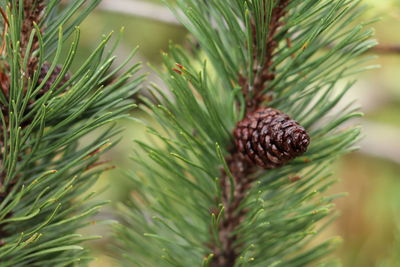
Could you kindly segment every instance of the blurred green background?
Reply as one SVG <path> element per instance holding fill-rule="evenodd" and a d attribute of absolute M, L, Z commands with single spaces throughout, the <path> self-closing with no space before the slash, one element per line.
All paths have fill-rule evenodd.
<path fill-rule="evenodd" d="M 400 51 L 396 53 L 377 53 L 380 57 L 370 63 L 380 65 L 380 69 L 374 69 L 360 75 L 358 82 L 347 98 L 356 99 L 366 116 L 361 120 L 356 122 L 364 127 L 364 138 L 360 145 L 361 149 L 336 161 L 333 167 L 335 176 L 340 180 L 330 191 L 335 192 L 348 192 L 349 196 L 336 201 L 340 215 L 333 225 L 324 233 L 325 237 L 340 235 L 343 241 L 335 256 L 340 258 L 343 266 L 400 266 L 400 140 Z M 169 12 L 156 4 L 160 1 L 104 0 L 98 10 L 90 15 L 81 28 L 82 32 L 80 58 L 85 58 L 91 51 L 102 34 L 125 27 L 123 38 L 120 46 L 117 51 L 117 62 L 123 60 L 133 47 L 139 45 L 140 49 L 136 60 L 144 62 L 143 71 L 149 73 L 149 80 L 160 84 L 149 64 L 157 68 L 161 60 L 160 52 L 167 49 L 170 40 L 177 43 L 185 44 L 187 33 L 184 28 L 177 24 Z M 114 218 L 113 212 L 115 203 L 129 197 L 129 183 L 123 171 L 131 168 L 130 156 L 134 147 L 132 139 L 146 139 L 146 132 L 141 124 L 132 120 L 118 122 L 126 128 L 122 141 L 104 157 L 111 160 L 117 168 L 104 174 L 96 185 L 94 191 L 103 191 L 97 198 L 113 200 L 113 204 L 104 207 L 96 219 Z M 370 6 L 363 19 L 382 18 L 372 26 L 376 29 L 376 38 L 381 45 L 400 45 L 400 0 L 363 0 Z M 90 266 L 116 266 L 111 257 L 112 253 L 109 248 L 110 226 L 97 225 L 84 230 L 85 233 L 101 233 L 105 239 L 87 244 L 98 258 Z M 149 121 L 140 111 L 132 110 L 132 116 Z M 75 64 L 79 66 L 79 59 Z"/>

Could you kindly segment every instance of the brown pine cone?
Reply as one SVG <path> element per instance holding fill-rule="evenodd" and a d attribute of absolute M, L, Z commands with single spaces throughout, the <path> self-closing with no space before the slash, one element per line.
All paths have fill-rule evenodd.
<path fill-rule="evenodd" d="M 265 169 L 271 169 L 280 167 L 296 157 L 302 155 L 307 149 L 310 139 L 305 129 L 287 115 L 277 109 L 269 108 L 260 108 L 255 111 L 246 115 L 244 119 L 238 123 L 234 131 L 235 142 L 238 152 L 242 155 L 244 159 Z"/>

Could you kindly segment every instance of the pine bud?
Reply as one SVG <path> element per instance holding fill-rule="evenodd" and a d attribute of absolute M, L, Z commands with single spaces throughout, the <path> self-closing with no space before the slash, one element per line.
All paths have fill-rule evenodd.
<path fill-rule="evenodd" d="M 280 167 L 296 157 L 302 155 L 307 149 L 310 139 L 305 129 L 287 115 L 277 109 L 269 108 L 260 108 L 255 111 L 246 115 L 244 119 L 238 123 L 234 131 L 235 142 L 238 152 L 248 161 L 265 169 L 271 169 Z"/>

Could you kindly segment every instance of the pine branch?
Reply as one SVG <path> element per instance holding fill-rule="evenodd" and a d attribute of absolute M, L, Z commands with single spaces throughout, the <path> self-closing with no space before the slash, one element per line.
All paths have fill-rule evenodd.
<path fill-rule="evenodd" d="M 2 41 L 5 45 L 0 58 L 1 87 L 0 96 L 0 266 L 51 266 L 85 264 L 91 260 L 86 249 L 81 246 L 84 241 L 100 238 L 97 236 L 83 236 L 75 232 L 88 224 L 88 219 L 95 214 L 104 203 L 94 202 L 90 199 L 94 194 L 86 194 L 102 172 L 111 167 L 98 162 L 101 155 L 113 147 L 111 142 L 121 130 L 108 123 L 123 117 L 133 104 L 128 100 L 136 90 L 143 77 L 131 78 L 140 69 L 138 64 L 128 67 L 135 51 L 117 70 L 126 66 L 127 70 L 120 73 L 109 71 L 114 59 L 111 55 L 117 44 L 113 45 L 109 52 L 104 52 L 112 35 L 105 37 L 89 57 L 83 62 L 78 70 L 72 72 L 70 68 L 78 50 L 79 36 L 79 24 L 98 3 L 98 1 L 76 0 L 64 9 L 58 8 L 59 1 L 8 1 L 2 10 L 4 37 Z M 92 142 L 80 143 L 80 139 L 100 127 L 104 129 Z M 70 47 L 66 47 L 67 39 L 72 35 Z M 106 84 L 111 75 L 116 77 L 114 81 Z M 61 53 L 65 55 L 65 60 L 60 64 Z"/>
<path fill-rule="evenodd" d="M 383 54 L 400 54 L 400 45 L 394 44 L 393 45 L 387 44 L 380 44 L 382 45 L 378 45 L 373 48 L 372 47 L 372 52 Z"/>
<path fill-rule="evenodd" d="M 238 238 L 236 234 L 233 234 L 244 219 L 247 211 L 238 209 L 255 179 L 250 175 L 257 170 L 251 164 L 245 162 L 238 151 L 232 151 L 226 160 L 228 164 L 230 173 L 234 178 L 234 185 L 229 185 L 229 176 L 222 172 L 221 187 L 223 191 L 221 202 L 224 207 L 224 218 L 220 226 L 219 233 L 219 241 L 212 245 L 211 248 L 214 253 L 214 257 L 212 262 L 212 266 L 234 266 L 239 254 L 236 250 L 244 249 L 239 246 L 235 246 L 235 242 Z M 274 79 L 275 75 L 271 69 L 272 65 L 273 56 L 278 46 L 278 42 L 275 40 L 276 34 L 281 24 L 281 20 L 286 14 L 285 10 L 290 1 L 286 0 L 278 3 L 272 10 L 272 15 L 270 21 L 266 21 L 268 24 L 268 31 L 266 47 L 266 54 L 263 63 L 257 63 L 257 50 L 258 44 L 263 40 L 257 40 L 257 32 L 254 19 L 252 20 L 251 25 L 253 41 L 254 61 L 253 80 L 250 84 L 242 74 L 239 78 L 239 83 L 242 87 L 243 93 L 246 100 L 246 108 L 249 113 L 259 108 L 261 103 L 264 102 L 266 96 L 264 92 L 266 82 Z M 228 196 L 232 186 L 234 189 L 233 200 Z M 264 2 L 265 14 L 269 11 L 266 10 L 266 2 Z M 218 248 L 217 243 L 221 243 L 221 248 Z M 266 20 L 266 14 L 263 19 Z M 261 70 L 258 66 L 262 66 Z"/>
<path fill-rule="evenodd" d="M 328 165 L 335 158 L 351 150 L 358 139 L 359 128 L 339 128 L 343 123 L 360 115 L 350 104 L 338 112 L 333 109 L 354 83 L 339 88 L 339 82 L 364 69 L 362 65 L 365 59 L 359 57 L 375 44 L 370 38 L 373 32 L 362 25 L 350 27 L 362 10 L 355 2 L 314 0 L 268 1 L 211 1 L 179 0 L 169 2 L 171 9 L 199 44 L 192 52 L 171 44 L 168 54 L 164 54 L 165 70 L 160 73 L 169 89 L 168 94 L 155 86 L 151 91 L 157 104 L 143 98 L 144 109 L 159 122 L 159 126 L 148 129 L 155 139 L 152 143 L 137 142 L 139 150 L 135 156 L 136 170 L 130 177 L 134 186 L 131 202 L 121 205 L 121 216 L 124 224 L 116 227 L 117 240 L 128 265 L 167 266 L 305 266 L 318 261 L 334 249 L 337 239 L 333 239 L 311 245 L 310 243 L 334 217 L 332 200 L 341 195 L 325 196 L 324 192 L 335 181 L 329 174 Z M 328 51 L 324 48 L 333 42 L 338 45 Z"/>
<path fill-rule="evenodd" d="M 249 83 L 243 75 L 241 74 L 239 78 L 239 83 L 242 87 L 246 98 L 246 104 L 248 111 L 253 111 L 259 107 L 261 103 L 265 100 L 264 87 L 266 82 L 274 79 L 275 75 L 271 68 L 274 54 L 278 46 L 278 43 L 275 39 L 278 30 L 282 25 L 281 19 L 285 16 L 286 12 L 285 10 L 290 1 L 288 0 L 280 1 L 273 7 L 270 21 L 265 21 L 268 25 L 268 32 L 266 40 L 266 49 L 265 56 L 262 62 L 257 62 L 257 47 L 261 44 L 262 46 L 262 40 L 257 40 L 257 32 L 254 18 L 252 19 L 251 24 L 253 42 L 254 60 L 253 74 L 254 80 Z M 265 20 L 268 12 L 266 8 L 267 3 L 263 2 L 265 10 L 264 13 L 264 20 Z"/>
<path fill-rule="evenodd" d="M 243 158 L 237 152 L 225 159 L 228 165 L 230 172 L 234 179 L 234 190 L 232 199 L 230 194 L 232 186 L 229 181 L 230 177 L 223 171 L 221 180 L 222 196 L 221 202 L 224 208 L 222 221 L 219 227 L 219 236 L 210 247 L 214 254 L 212 261 L 211 266 L 234 266 L 240 254 L 240 250 L 244 247 L 236 244 L 238 238 L 237 234 L 233 234 L 244 220 L 246 214 L 246 210 L 237 210 L 242 203 L 255 178 L 250 175 L 255 171 L 254 166 L 252 166 L 246 162 L 243 162 Z"/>

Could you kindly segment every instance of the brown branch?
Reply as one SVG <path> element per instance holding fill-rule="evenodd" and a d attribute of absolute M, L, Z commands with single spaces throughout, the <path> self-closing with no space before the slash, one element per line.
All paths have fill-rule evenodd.
<path fill-rule="evenodd" d="M 34 23 L 39 24 L 42 19 L 44 14 L 45 6 L 44 0 L 25 0 L 24 2 L 24 6 L 23 11 L 24 17 L 22 23 L 21 35 L 20 40 L 21 46 L 21 50 L 24 50 L 28 44 L 30 36 L 31 33 L 34 28 Z M 34 41 L 34 46 L 38 45 L 38 41 L 36 38 Z M 34 50 L 38 47 L 33 47 Z"/>
<path fill-rule="evenodd" d="M 250 176 L 254 171 L 254 167 L 242 159 L 242 157 L 238 152 L 233 152 L 233 154 L 226 159 L 231 173 L 234 178 L 235 187 L 234 188 L 233 197 L 231 198 L 231 185 L 227 174 L 223 170 L 223 177 L 220 184 L 222 189 L 222 203 L 224 207 L 224 216 L 219 228 L 218 236 L 219 240 L 214 242 L 211 247 L 213 251 L 214 255 L 211 265 L 213 267 L 229 267 L 234 265 L 239 255 L 238 251 L 241 247 L 241 244 L 237 242 L 239 236 L 236 234 L 232 234 L 237 228 L 243 220 L 246 214 L 246 210 L 238 208 L 246 197 L 246 193 L 252 184 L 253 180 Z"/>
<path fill-rule="evenodd" d="M 240 82 L 246 97 L 246 107 L 248 112 L 252 111 L 258 108 L 264 100 L 265 95 L 263 94 L 265 87 L 265 83 L 274 79 L 275 78 L 275 74 L 273 69 L 271 69 L 273 63 L 273 59 L 275 52 L 278 47 L 278 43 L 275 39 L 278 30 L 282 25 L 281 18 L 286 15 L 286 8 L 290 0 L 281 0 L 274 8 L 272 12 L 272 16 L 269 25 L 268 30 L 266 54 L 264 60 L 263 58 L 263 63 L 258 62 L 256 55 L 254 55 L 254 61 L 253 72 L 254 76 L 252 92 L 250 93 L 249 87 L 251 82 L 247 81 L 243 82 L 243 78 L 240 74 Z M 256 26 L 254 20 L 252 23 L 254 46 L 256 47 L 260 45 L 256 39 Z M 259 64 L 263 64 L 261 70 L 259 68 Z"/>
<path fill-rule="evenodd" d="M 22 57 L 29 56 L 30 52 L 39 49 L 39 41 L 37 36 L 35 36 L 32 44 L 31 51 L 26 51 L 29 41 L 31 33 L 34 29 L 34 24 L 39 25 L 43 17 L 46 6 L 44 0 L 24 0 L 24 18 L 22 23 L 21 36 L 20 35 L 21 51 Z M 28 64 L 27 75 L 31 77 L 36 69 L 37 69 L 38 59 L 37 57 L 30 57 Z"/>
<path fill-rule="evenodd" d="M 374 52 L 382 54 L 400 54 L 400 45 L 395 45 L 385 44 L 381 44 L 383 45 L 378 45 L 370 49 L 371 52 Z"/>
<path fill-rule="evenodd" d="M 9 85 L 9 81 L 8 77 L 5 73 L 5 70 L 8 69 L 8 64 L 5 62 L 1 62 L 4 64 L 0 64 L 0 89 L 3 93 L 6 98 L 8 95 Z M 6 47 L 6 34 L 8 30 L 9 25 L 9 21 L 8 20 L 7 15 L 1 7 L 0 8 L 0 13 L 3 18 L 4 22 L 4 26 L 2 34 L 2 42 L 0 50 L 0 55 L 4 55 L 2 54 L 5 53 Z M 5 107 L 3 105 L 0 110 L 5 111 Z M 1 131 L 1 127 L 0 125 L 0 129 Z"/>
<path fill-rule="evenodd" d="M 4 20 L 4 26 L 2 34 L 2 44 L 0 49 L 0 55 L 2 55 L 5 50 L 6 47 L 5 36 L 8 30 L 9 22 L 6 14 L 2 8 L 0 6 L 0 13 Z"/>
<path fill-rule="evenodd" d="M 379 54 L 388 55 L 396 54 L 400 55 L 400 45 L 394 44 L 381 44 L 370 48 L 364 53 L 375 53 Z M 334 43 L 330 43 L 332 44 L 328 44 L 324 49 L 332 49 L 337 45 Z"/>
<path fill-rule="evenodd" d="M 230 184 L 229 176 L 222 170 L 222 178 L 220 183 L 222 190 L 222 199 L 218 200 L 224 205 L 224 212 L 222 220 L 219 226 L 218 240 L 214 240 L 210 246 L 214 255 L 211 265 L 213 267 L 229 267 L 234 266 L 239 255 L 241 247 L 244 245 L 239 242 L 240 236 L 237 234 L 233 234 L 246 216 L 247 211 L 240 207 L 253 183 L 254 179 L 252 174 L 256 172 L 256 167 L 245 160 L 241 154 L 234 148 L 226 159 L 228 166 L 233 177 L 235 185 Z M 291 0 L 280 0 L 273 10 L 271 19 L 269 22 L 266 53 L 263 63 L 257 62 L 257 54 L 253 55 L 255 63 L 253 67 L 254 77 L 254 81 L 251 82 L 241 74 L 239 76 L 239 85 L 241 86 L 246 99 L 246 111 L 249 112 L 256 110 L 264 100 L 264 96 L 265 82 L 275 79 L 274 70 L 270 68 L 272 67 L 274 54 L 278 46 L 278 42 L 275 39 L 279 29 L 282 25 L 281 18 L 286 15 L 286 8 Z M 254 20 L 252 26 L 254 47 L 261 45 L 256 38 L 256 26 Z M 234 186 L 233 194 L 231 197 L 231 189 Z M 262 63 L 262 70 L 257 68 Z M 250 84 L 254 86 L 250 91 Z M 257 49 L 254 50 L 256 54 Z"/>

